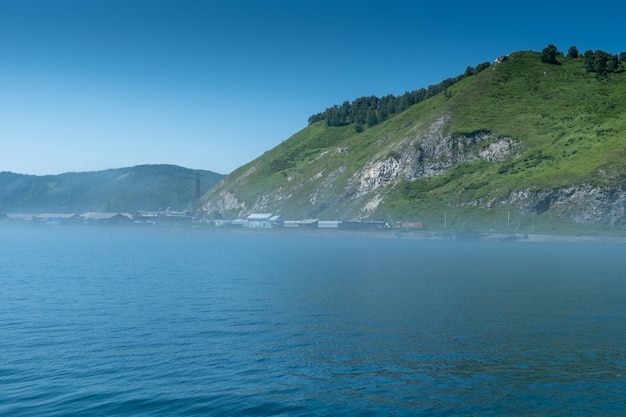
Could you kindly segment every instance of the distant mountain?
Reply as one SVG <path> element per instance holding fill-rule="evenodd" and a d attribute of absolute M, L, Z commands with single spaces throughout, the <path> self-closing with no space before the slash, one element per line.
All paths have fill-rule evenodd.
<path fill-rule="evenodd" d="M 435 87 L 398 97 L 370 97 L 330 108 L 311 117 L 309 126 L 253 161 L 239 168 L 208 192 L 202 199 L 200 210 L 205 217 L 234 218 L 256 212 L 273 212 L 292 219 L 311 217 L 328 220 L 383 219 L 424 221 L 430 229 L 508 230 L 518 232 L 547 231 L 567 228 L 577 230 L 587 225 L 598 228 L 626 228 L 626 87 L 625 54 L 613 55 L 598 51 L 578 55 L 572 48 L 566 57 L 554 49 L 541 52 L 516 52 L 478 70 L 469 67 L 463 76 L 448 80 Z"/>
<path fill-rule="evenodd" d="M 194 170 L 172 165 L 141 165 L 128 168 L 112 169 L 93 172 L 69 173 L 41 176 L 25 175 L 8 172 L 0 172 L 0 212 L 34 213 L 49 212 L 59 212 L 78 213 L 88 211 L 134 212 L 140 210 L 164 210 L 170 207 L 176 210 L 193 210 L 196 199 L 197 183 L 200 187 L 200 194 L 204 193 L 222 179 L 223 175 L 203 170 Z"/>

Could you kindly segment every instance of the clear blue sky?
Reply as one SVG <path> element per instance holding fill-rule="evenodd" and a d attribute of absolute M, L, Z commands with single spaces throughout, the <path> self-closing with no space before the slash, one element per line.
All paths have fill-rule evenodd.
<path fill-rule="evenodd" d="M 522 50 L 539 51 L 551 42 L 564 52 L 573 44 L 581 51 L 601 49 L 615 54 L 626 50 L 623 3 L 613 0 L 581 5 L 568 1 L 451 1 L 231 0 L 0 0 L 0 170 L 37 175 L 96 170 L 145 164 L 168 163 L 226 174 L 264 153 L 306 126 L 309 116 L 337 103 L 368 95 L 402 94 L 463 73 L 466 67 L 492 60 L 499 55 Z"/>

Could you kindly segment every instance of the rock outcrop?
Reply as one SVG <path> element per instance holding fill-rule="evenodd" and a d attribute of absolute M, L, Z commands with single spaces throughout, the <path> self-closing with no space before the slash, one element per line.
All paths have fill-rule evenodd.
<path fill-rule="evenodd" d="M 483 131 L 468 134 L 454 135 L 446 134 L 451 120 L 450 116 L 445 115 L 438 118 L 424 131 L 417 128 L 397 147 L 387 150 L 388 158 L 369 163 L 361 170 L 356 173 L 348 184 L 348 188 L 356 186 L 357 190 L 354 196 L 361 197 L 373 192 L 395 180 L 401 178 L 409 180 L 431 177 L 444 173 L 460 163 L 471 162 L 480 160 L 489 161 L 502 161 L 519 155 L 521 146 L 515 139 L 507 137 L 497 137 L 489 132 Z M 375 210 L 382 199 L 381 192 L 376 192 L 366 207 L 366 212 Z"/>
<path fill-rule="evenodd" d="M 314 217 L 333 220 L 376 219 L 387 216 L 435 219 L 441 211 L 450 210 L 453 217 L 467 219 L 465 223 L 485 226 L 485 219 L 499 215 L 502 211 L 524 215 L 540 215 L 554 227 L 565 227 L 574 222 L 580 224 L 626 224 L 626 169 L 623 162 L 626 157 L 626 119 L 622 110 L 626 87 L 624 71 L 616 71 L 605 77 L 590 77 L 582 61 L 564 57 L 564 63 L 549 78 L 545 76 L 546 66 L 539 53 L 523 51 L 500 57 L 492 69 L 464 75 L 460 82 L 446 79 L 444 91 L 437 94 L 422 89 L 417 103 L 405 102 L 400 112 L 389 106 L 389 101 L 372 97 L 366 127 L 362 112 L 349 113 L 351 103 L 340 109 L 345 112 L 332 123 L 320 119 L 236 171 L 202 197 L 197 207 L 206 214 L 217 213 L 233 218 L 256 212 L 273 212 L 288 218 Z"/>
<path fill-rule="evenodd" d="M 536 190 L 527 189 L 515 192 L 510 192 L 505 196 L 496 200 L 489 201 L 484 204 L 484 208 L 491 208 L 508 206 L 519 207 L 520 214 L 541 214 L 551 211 L 561 217 L 568 218 L 579 224 L 610 224 L 615 225 L 626 224 L 626 191 L 623 187 L 611 188 L 586 184 L 579 184 L 556 189 Z"/>

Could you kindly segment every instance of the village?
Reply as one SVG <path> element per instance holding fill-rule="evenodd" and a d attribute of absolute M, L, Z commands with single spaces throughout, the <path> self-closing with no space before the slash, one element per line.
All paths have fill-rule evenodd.
<path fill-rule="evenodd" d="M 420 230 L 425 228 L 423 222 L 396 222 L 377 220 L 353 220 L 349 221 L 335 220 L 322 220 L 313 218 L 309 219 L 295 220 L 285 220 L 279 215 L 271 213 L 254 213 L 243 219 L 238 219 L 230 221 L 222 220 L 213 220 L 214 227 L 240 227 L 252 229 L 272 229 L 276 228 L 291 229 L 360 230 L 379 230 L 395 228 L 400 229 Z"/>
<path fill-rule="evenodd" d="M 246 217 L 232 220 L 209 220 L 195 218 L 191 211 L 176 211 L 169 208 L 164 211 L 138 211 L 134 214 L 119 212 L 86 212 L 81 214 L 73 213 L 42 213 L 36 214 L 14 213 L 0 213 L 0 223 L 17 224 L 46 225 L 56 226 L 63 225 L 114 226 L 179 226 L 221 228 L 236 228 L 257 230 L 284 229 L 292 230 L 297 229 L 310 229 L 366 231 L 395 229 L 400 230 L 424 230 L 424 222 L 397 222 L 378 220 L 324 220 L 312 218 L 299 220 L 285 220 L 279 215 L 272 213 L 253 213 Z"/>

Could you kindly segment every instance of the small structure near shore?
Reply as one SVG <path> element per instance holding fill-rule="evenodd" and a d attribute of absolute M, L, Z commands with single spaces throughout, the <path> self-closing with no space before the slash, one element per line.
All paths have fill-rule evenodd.
<path fill-rule="evenodd" d="M 184 224 L 193 222 L 193 217 L 191 213 L 187 211 L 174 211 L 169 208 L 165 211 L 138 211 L 135 217 L 135 222 L 154 224 Z"/>
<path fill-rule="evenodd" d="M 121 213 L 99 212 L 87 212 L 80 215 L 81 219 L 88 224 L 97 225 L 120 225 L 131 224 L 134 220 L 132 215 L 128 213 Z"/>
<path fill-rule="evenodd" d="M 277 215 L 270 213 L 253 213 L 246 218 L 246 222 L 244 225 L 244 227 L 255 229 L 265 229 L 272 228 L 278 226 L 283 226 L 283 221 L 281 217 Z"/>
<path fill-rule="evenodd" d="M 424 229 L 424 223 L 422 222 L 397 222 L 394 224 L 394 228 L 398 229 L 407 230 L 420 230 Z"/>

